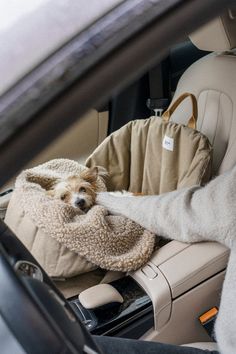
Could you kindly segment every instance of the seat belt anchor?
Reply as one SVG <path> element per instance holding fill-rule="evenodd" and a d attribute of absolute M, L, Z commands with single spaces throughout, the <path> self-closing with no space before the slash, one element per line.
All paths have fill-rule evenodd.
<path fill-rule="evenodd" d="M 163 112 L 163 109 L 160 108 L 156 108 L 152 110 L 154 110 L 154 115 L 157 117 L 161 117 Z"/>
<path fill-rule="evenodd" d="M 169 101 L 167 98 L 162 98 L 160 99 L 156 98 L 158 99 L 149 98 L 146 103 L 147 107 L 152 111 L 154 111 L 154 115 L 157 117 L 161 117 L 164 110 L 168 107 Z"/>

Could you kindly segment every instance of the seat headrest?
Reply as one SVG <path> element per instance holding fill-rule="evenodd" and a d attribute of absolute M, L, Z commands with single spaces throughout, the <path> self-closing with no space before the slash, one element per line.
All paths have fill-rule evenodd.
<path fill-rule="evenodd" d="M 220 52 L 230 50 L 236 47 L 236 5 L 227 10 L 225 13 L 213 20 L 190 35 L 190 39 L 195 46 L 202 50 L 211 51 L 215 51 Z"/>

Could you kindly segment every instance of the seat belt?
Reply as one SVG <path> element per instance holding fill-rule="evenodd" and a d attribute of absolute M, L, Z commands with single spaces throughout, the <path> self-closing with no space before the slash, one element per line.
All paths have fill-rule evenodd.
<path fill-rule="evenodd" d="M 169 97 L 169 61 L 170 60 L 166 59 L 150 70 L 148 74 L 149 78 L 149 87 L 150 97 L 146 103 L 149 109 L 154 111 L 155 116 L 161 116 L 163 111 L 167 109 L 170 100 Z"/>

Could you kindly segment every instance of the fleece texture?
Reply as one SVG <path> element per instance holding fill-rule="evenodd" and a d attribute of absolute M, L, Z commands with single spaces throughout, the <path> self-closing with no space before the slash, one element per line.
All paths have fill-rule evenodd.
<path fill-rule="evenodd" d="M 63 159 L 56 159 L 31 169 L 23 171 L 16 180 L 15 189 L 6 214 L 6 222 L 27 247 L 31 244 L 30 250 L 36 258 L 39 253 L 43 255 L 39 262 L 52 276 L 52 262 L 55 270 L 53 276 L 62 276 L 67 277 L 89 271 L 96 266 L 106 269 L 120 271 L 126 271 L 135 270 L 147 262 L 153 251 L 155 240 L 155 235 L 129 219 L 122 216 L 109 215 L 105 207 L 95 205 L 84 215 L 79 214 L 77 209 L 61 201 L 48 196 L 46 192 L 55 181 L 72 175 L 76 175 L 86 168 L 74 161 Z M 23 219 L 27 216 L 36 227 L 19 232 L 19 220 L 16 216 L 20 209 Z M 75 257 L 67 257 L 66 270 L 74 269 L 74 274 L 65 273 L 59 256 L 55 265 L 55 255 L 63 254 L 64 259 L 67 252 L 72 252 Z M 45 234 L 44 243 L 36 238 L 38 228 Z M 63 248 L 63 252 L 55 252 L 51 239 Z M 106 190 L 103 180 L 99 179 L 99 191 Z M 77 270 L 73 263 L 77 255 Z M 87 261 L 90 265 L 84 266 L 83 258 Z M 27 242 L 31 236 L 31 243 Z M 34 245 L 38 242 L 37 247 Z"/>
<path fill-rule="evenodd" d="M 236 179 L 236 166 L 230 171 L 217 177 L 204 187 L 197 187 L 187 188 L 157 196 L 147 196 L 137 198 L 133 197 L 117 197 L 113 196 L 108 193 L 100 193 L 97 199 L 98 203 L 104 206 L 113 213 L 125 216 L 137 222 L 150 231 L 167 238 L 185 242 L 213 241 L 217 241 L 229 247 L 231 252 L 225 280 L 223 287 L 220 309 L 216 325 L 216 336 L 219 347 L 222 354 L 229 354 L 236 353 L 236 338 L 235 334 L 236 326 L 236 312 L 235 308 L 236 292 Z"/>

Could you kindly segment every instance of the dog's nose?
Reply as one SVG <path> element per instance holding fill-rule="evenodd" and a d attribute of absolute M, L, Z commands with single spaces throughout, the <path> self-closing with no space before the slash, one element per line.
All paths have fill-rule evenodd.
<path fill-rule="evenodd" d="M 82 208 L 85 206 L 85 200 L 83 198 L 79 198 L 75 201 L 75 205 Z"/>

